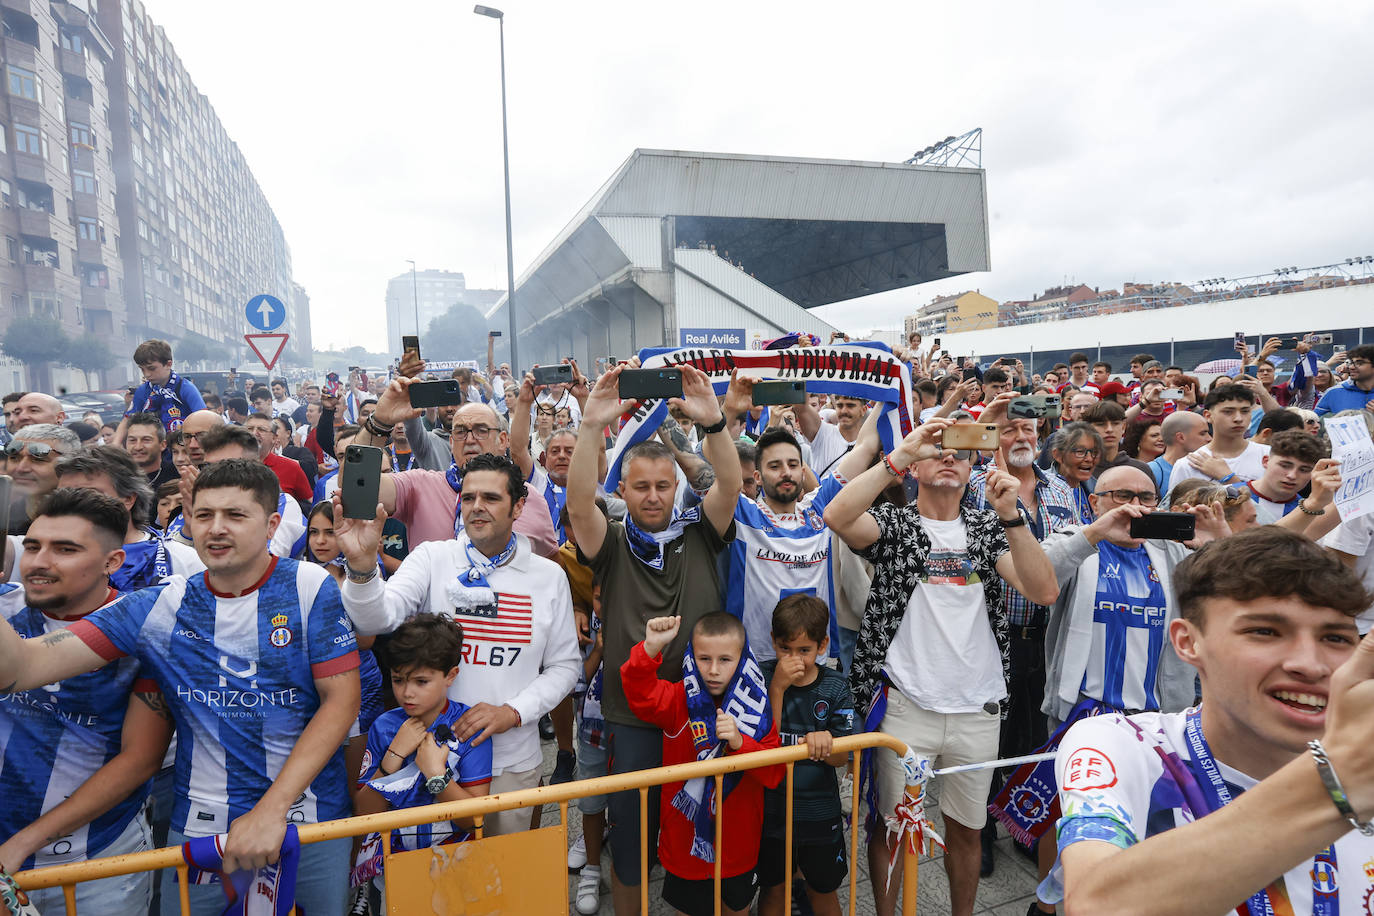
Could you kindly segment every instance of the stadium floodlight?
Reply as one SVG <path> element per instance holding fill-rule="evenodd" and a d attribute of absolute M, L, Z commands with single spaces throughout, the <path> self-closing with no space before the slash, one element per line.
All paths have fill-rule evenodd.
<path fill-rule="evenodd" d="M 473 13 L 495 19 L 503 19 L 503 13 L 501 10 L 480 5 L 475 5 Z"/>

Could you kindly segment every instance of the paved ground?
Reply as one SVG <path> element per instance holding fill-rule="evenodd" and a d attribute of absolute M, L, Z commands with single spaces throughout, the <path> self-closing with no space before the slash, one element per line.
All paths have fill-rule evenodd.
<path fill-rule="evenodd" d="M 1013 850 L 1013 841 L 1003 832 L 996 845 L 996 868 L 994 874 L 980 882 L 975 913 L 993 916 L 1024 916 L 1034 896 L 1036 881 L 1035 864 Z M 950 912 L 947 881 L 940 856 L 922 858 L 919 871 L 918 912 L 922 916 L 945 916 Z M 861 838 L 859 849 L 858 901 L 855 912 L 867 916 L 875 912 L 870 888 L 865 850 Z M 651 916 L 668 916 L 673 912 L 661 899 L 662 870 L 655 867 L 650 890 Z M 571 805 L 569 835 L 571 840 L 581 834 L 581 817 Z M 937 783 L 932 792 L 931 818 L 937 827 L 941 824 Z M 553 742 L 544 742 L 545 772 L 552 772 L 555 750 Z M 609 916 L 613 913 L 608 884 L 603 888 L 600 916 Z M 544 813 L 544 825 L 556 824 L 557 806 L 549 806 Z M 842 908 L 848 914 L 848 880 L 839 891 Z M 569 901 L 574 899 L 578 875 L 569 874 Z M 609 882 L 609 856 L 603 869 L 603 881 Z"/>

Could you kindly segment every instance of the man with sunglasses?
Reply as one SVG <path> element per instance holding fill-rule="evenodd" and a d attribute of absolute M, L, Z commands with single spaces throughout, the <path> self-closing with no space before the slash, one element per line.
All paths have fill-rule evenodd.
<path fill-rule="evenodd" d="M 23 535 L 27 530 L 31 519 L 36 517 L 41 499 L 58 487 L 56 463 L 59 458 L 77 454 L 82 451 L 81 442 L 74 432 L 53 424 L 40 423 L 21 427 L 5 449 L 6 473 L 12 478 L 15 495 L 23 500 L 23 512 L 14 511 L 20 507 L 17 499 L 11 510 L 9 534 Z"/>
<path fill-rule="evenodd" d="M 987 509 L 974 508 L 963 501 L 974 452 L 939 447 L 952 420 L 937 417 L 915 428 L 889 455 L 845 485 L 825 509 L 824 522 L 862 557 L 874 564 L 874 577 L 849 678 L 858 709 L 869 709 L 865 729 L 889 732 L 944 766 L 995 759 L 998 748 L 1002 703 L 1006 700 L 1010 642 L 1003 581 L 1036 604 L 1051 605 L 1059 591 L 1052 566 L 1018 508 L 1018 479 L 995 468 L 983 478 Z M 943 777 L 941 800 L 952 913 L 962 916 L 972 913 L 980 870 L 980 832 L 986 821 L 991 770 L 979 770 Z M 891 813 L 902 797 L 905 781 L 901 764 L 891 752 L 877 751 L 875 776 L 881 801 L 872 819 Z M 887 488 L 910 473 L 921 485 L 916 503 L 904 506 L 872 504 Z M 869 844 L 870 874 L 885 874 L 896 844 L 892 835 L 878 828 Z M 878 913 L 894 913 L 901 877 L 893 873 L 890 882 L 873 882 Z"/>
<path fill-rule="evenodd" d="M 1317 404 L 1315 412 L 1322 416 L 1352 409 L 1363 409 L 1374 410 L 1374 345 L 1367 344 L 1351 348 L 1346 364 L 1350 377 L 1341 384 L 1326 391 Z"/>
<path fill-rule="evenodd" d="M 425 469 L 422 460 L 419 467 L 382 476 L 378 497 L 388 516 L 393 516 L 406 526 L 410 550 L 428 541 L 453 539 L 462 529 L 463 522 L 458 512 L 458 496 L 462 477 L 461 468 L 477 454 L 507 455 L 509 440 L 504 423 L 494 409 L 486 404 L 470 402 L 462 404 L 454 413 L 449 442 L 451 462 L 446 471 Z M 375 412 L 364 421 L 355 440 L 360 445 L 386 447 L 395 424 L 413 421 L 409 434 L 419 425 L 422 435 L 409 436 L 413 454 L 421 460 L 423 428 L 419 420 L 424 411 L 410 406 L 408 390 L 414 379 L 397 375 L 382 393 Z M 558 543 L 551 515 L 545 501 L 534 493 L 514 522 L 514 532 L 527 536 L 534 554 L 548 558 L 558 551 Z"/>

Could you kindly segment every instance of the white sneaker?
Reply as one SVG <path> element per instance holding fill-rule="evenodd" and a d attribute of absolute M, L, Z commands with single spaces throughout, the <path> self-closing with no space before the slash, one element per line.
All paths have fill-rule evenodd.
<path fill-rule="evenodd" d="M 842 814 L 846 817 L 850 815 L 853 801 L 852 795 L 853 791 L 853 784 L 852 775 L 847 765 L 843 774 L 839 779 L 838 788 L 839 799 L 841 804 Z"/>
<path fill-rule="evenodd" d="M 578 913 L 588 916 L 598 913 L 600 905 L 599 897 L 600 893 L 600 866 L 587 865 L 582 870 L 576 891 L 575 906 Z"/>
<path fill-rule="evenodd" d="M 567 866 L 570 871 L 575 871 L 582 868 L 587 862 L 587 858 L 584 835 L 579 834 L 576 840 L 569 850 L 567 857 Z"/>

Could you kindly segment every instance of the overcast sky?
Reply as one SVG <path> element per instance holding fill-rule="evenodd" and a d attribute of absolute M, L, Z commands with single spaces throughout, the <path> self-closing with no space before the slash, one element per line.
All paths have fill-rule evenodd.
<path fill-rule="evenodd" d="M 518 276 L 635 147 L 897 161 L 943 137 L 983 126 L 993 270 L 821 309 L 820 315 L 853 332 L 893 324 L 937 294 L 975 287 L 998 299 L 1026 298 L 1067 280 L 1118 289 L 1123 281 L 1192 280 L 1322 264 L 1374 252 L 1374 54 L 1374 6 L 1354 0 L 1121 4 L 1069 3 L 552 2 L 506 1 L 515 262 Z M 473 15 L 469 3 L 239 0 L 232 4 L 145 0 L 243 152 L 286 230 L 296 277 L 312 295 L 314 345 L 375 345 L 384 331 L 384 285 L 407 265 L 463 271 L 470 287 L 505 287 L 497 22 Z"/>

